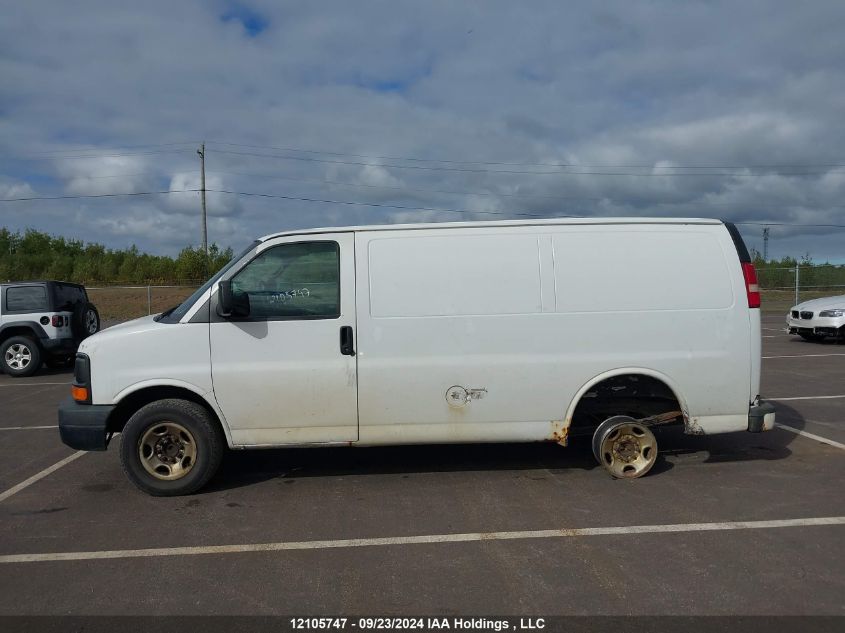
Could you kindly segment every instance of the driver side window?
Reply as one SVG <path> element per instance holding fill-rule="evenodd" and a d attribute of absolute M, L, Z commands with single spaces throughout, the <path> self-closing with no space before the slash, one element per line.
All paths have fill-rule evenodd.
<path fill-rule="evenodd" d="M 232 278 L 233 294 L 246 293 L 250 302 L 250 319 L 262 320 L 285 319 L 317 319 L 338 318 L 340 314 L 339 263 L 339 247 L 336 242 L 325 241 L 282 244 L 265 250 Z"/>

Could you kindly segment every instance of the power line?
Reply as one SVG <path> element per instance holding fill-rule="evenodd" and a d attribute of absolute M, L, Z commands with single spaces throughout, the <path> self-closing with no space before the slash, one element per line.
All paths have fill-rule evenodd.
<path fill-rule="evenodd" d="M 426 207 L 363 202 L 357 201 L 324 199 L 230 190 L 206 189 L 206 192 L 309 202 L 354 206 L 362 206 L 417 211 L 424 211 L 494 215 L 522 216 L 540 218 L 548 217 L 547 215 L 531 213 L 523 211 L 489 211 L 440 207 Z M 155 195 L 176 193 L 197 192 L 202 191 L 196 188 L 188 189 L 83 195 L 47 196 L 1 199 L 0 202 L 76 199 Z M 737 221 L 732 224 L 755 226 L 775 226 L 825 228 L 845 228 L 845 224 L 787 223 L 789 222 L 741 222 Z M 556 217 L 580 218 L 585 217 L 601 217 L 594 216 L 556 215 Z"/>
<path fill-rule="evenodd" d="M 626 202 L 606 197 L 565 196 L 545 194 L 489 192 L 458 190 L 447 190 L 402 186 L 379 185 L 360 183 L 353 183 L 324 179 L 310 179 L 272 174 L 262 174 L 242 172 L 227 170 L 209 170 L 208 173 L 235 175 L 250 178 L 261 178 L 275 180 L 281 180 L 309 184 L 327 184 L 336 186 L 406 192 L 432 193 L 437 194 L 475 196 L 525 198 L 540 198 L 553 200 L 607 202 L 622 204 Z M 781 204 L 773 203 L 769 204 L 753 205 L 738 203 L 729 203 L 707 202 L 709 206 L 730 208 L 734 207 L 746 209 L 753 208 L 765 209 L 774 207 L 783 208 L 804 208 L 810 206 L 833 208 L 845 207 L 845 205 L 815 204 L 798 203 L 788 204 Z M 656 201 L 651 204 L 680 206 L 686 204 L 694 204 L 694 201 L 681 202 L 665 201 Z"/>
<path fill-rule="evenodd" d="M 156 195 L 177 193 L 194 192 L 199 192 L 201 189 L 181 189 L 177 190 L 170 190 L 137 192 L 114 193 L 102 194 L 76 195 L 46 196 L 38 196 L 14 198 L 0 199 L 0 202 L 36 201 L 53 200 L 78 199 L 137 196 Z"/>
<path fill-rule="evenodd" d="M 150 155 L 184 152 L 191 151 L 191 148 L 177 148 L 137 152 L 101 153 L 91 153 L 71 155 L 33 156 L 25 156 L 15 157 L 14 160 L 30 160 L 34 161 L 47 160 L 64 160 L 85 159 L 115 157 Z"/>
<path fill-rule="evenodd" d="M 832 228 L 845 228 L 845 225 L 839 224 L 824 224 L 802 223 L 771 222 L 739 222 L 731 221 L 732 224 L 754 226 L 776 226 L 799 227 L 809 227 Z"/>
<path fill-rule="evenodd" d="M 152 144 L 132 145 L 110 148 L 81 147 L 77 148 L 70 148 L 44 151 L 33 154 L 33 156 L 51 156 L 57 154 L 71 153 L 69 154 L 88 153 L 115 152 L 122 152 L 125 150 L 159 147 L 171 147 L 179 145 L 192 145 L 196 142 L 191 141 L 189 142 L 177 142 Z"/>
<path fill-rule="evenodd" d="M 438 208 L 396 205 L 381 203 L 370 203 L 355 201 L 335 200 L 288 196 L 277 194 L 269 194 L 253 192 L 245 192 L 228 190 L 206 189 L 207 192 L 289 200 L 355 206 L 363 206 L 404 210 L 458 213 L 471 213 L 475 214 L 521 216 L 540 218 L 548 216 L 519 211 L 488 211 L 448 208 Z M 554 217 L 568 217 L 573 218 L 582 216 L 563 215 Z"/>
<path fill-rule="evenodd" d="M 209 141 L 209 144 L 258 149 L 361 158 L 377 160 L 397 160 L 413 162 L 431 162 L 453 164 L 473 164 L 495 166 L 534 166 L 557 167 L 604 168 L 657 169 L 790 169 L 836 167 L 845 167 L 845 163 L 770 164 L 734 165 L 670 165 L 660 166 L 652 164 L 591 164 L 569 163 L 519 162 L 482 161 L 426 158 L 335 152 L 324 150 L 244 144 L 218 141 Z"/>
<path fill-rule="evenodd" d="M 519 174 L 528 175 L 556 175 L 560 176 L 581 175 L 607 176 L 654 177 L 706 176 L 721 177 L 764 177 L 773 175 L 786 176 L 799 176 L 822 175 L 830 173 L 842 173 L 829 170 L 824 171 L 786 172 L 772 172 L 754 174 L 697 172 L 693 173 L 650 173 L 616 172 L 560 171 L 515 170 L 507 169 L 463 168 L 425 165 L 409 165 L 383 164 L 367 162 L 319 158 L 227 150 L 215 149 L 217 153 L 232 155 L 246 156 L 319 163 L 378 167 L 390 169 L 398 169 L 479 173 Z"/>
<path fill-rule="evenodd" d="M 520 193 L 503 193 L 472 191 L 446 190 L 400 186 L 378 185 L 359 183 L 352 183 L 323 179 L 304 179 L 295 177 L 270 174 L 259 174 L 222 170 L 209 170 L 208 173 L 216 173 L 277 180 L 283 180 L 309 184 L 327 184 L 346 187 L 375 189 L 412 192 L 475 196 L 508 197 L 543 198 L 565 200 L 600 201 L 607 199 L 599 197 L 574 197 L 540 194 Z"/>
<path fill-rule="evenodd" d="M 560 200 L 569 201 L 585 201 L 600 202 L 605 201 L 616 204 L 624 204 L 626 201 L 605 197 L 567 196 L 547 194 L 529 193 L 488 192 L 473 190 L 447 190 L 417 187 L 367 184 L 368 183 L 353 183 L 324 179 L 311 179 L 273 174 L 262 174 L 218 169 L 206 171 L 210 174 L 223 174 L 241 176 L 248 178 L 258 178 L 321 185 L 325 184 L 344 187 L 372 189 L 390 191 L 472 196 Z M 713 207 L 749 209 L 822 207 L 831 208 L 845 208 L 845 205 L 835 205 L 824 203 L 795 203 L 787 204 L 779 203 L 753 204 L 708 202 L 707 206 Z M 124 177 L 151 176 L 163 177 L 159 172 L 148 171 L 142 172 L 101 175 L 79 175 L 69 177 L 73 179 L 106 179 Z M 649 204 L 682 206 L 686 204 L 694 204 L 694 201 L 654 201 Z"/>
<path fill-rule="evenodd" d="M 298 197 L 275 194 L 271 194 L 225 190 L 207 189 L 208 192 L 269 198 L 287 199 L 287 200 L 360 206 L 392 208 L 404 210 L 414 210 L 446 212 L 483 214 L 536 217 L 541 218 L 548 217 L 547 215 L 516 211 L 482 211 L 466 209 L 446 208 L 437 208 L 395 205 L 380 203 L 368 203 L 355 201 L 335 200 Z M 797 227 L 812 227 L 845 228 L 845 225 L 829 224 L 808 224 L 765 222 L 732 222 L 733 224 L 746 225 L 775 225 Z M 589 216 L 557 215 L 556 217 L 574 218 L 595 217 L 600 216 Z"/>
<path fill-rule="evenodd" d="M 363 183 L 354 183 L 324 179 L 312 179 L 274 174 L 264 174 L 215 169 L 205 171 L 210 174 L 223 174 L 241 176 L 248 178 L 258 178 L 319 185 L 326 184 L 335 186 L 405 192 L 431 193 L 436 194 L 473 196 L 559 200 L 572 201 L 588 201 L 599 202 L 604 201 L 616 204 L 625 204 L 627 201 L 604 197 L 567 196 L 533 193 L 514 193 L 467 190 L 449 190 L 404 186 L 379 185 Z M 735 203 L 724 203 L 708 201 L 707 206 L 712 207 L 749 209 L 821 207 L 828 208 L 845 208 L 845 205 L 806 202 L 753 204 Z M 67 177 L 72 180 L 107 179 L 125 177 L 152 176 L 160 178 L 169 176 L 160 172 L 148 171 L 103 175 L 76 175 Z M 657 200 L 648 204 L 682 206 L 686 204 L 695 204 L 695 201 L 661 201 Z M 187 168 L 179 173 L 188 173 Z"/>

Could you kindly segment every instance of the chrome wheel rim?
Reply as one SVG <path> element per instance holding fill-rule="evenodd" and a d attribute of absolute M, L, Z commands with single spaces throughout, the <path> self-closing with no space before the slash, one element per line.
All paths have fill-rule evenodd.
<path fill-rule="evenodd" d="M 167 481 L 180 479 L 186 476 L 192 469 L 196 460 L 196 444 L 193 436 L 188 429 L 177 423 L 169 421 L 163 421 L 150 426 L 142 435 L 138 445 L 138 453 L 141 463 L 146 471 L 156 479 Z"/>
<path fill-rule="evenodd" d="M 23 344 L 18 343 L 8 347 L 5 354 L 5 361 L 8 367 L 14 370 L 22 370 L 29 366 L 32 360 L 32 353 L 29 347 Z"/>
<path fill-rule="evenodd" d="M 616 478 L 636 478 L 645 475 L 655 463 L 658 451 L 656 439 L 652 432 L 645 426 L 637 423 L 623 423 L 612 427 L 605 433 L 600 445 L 600 458 L 602 465 Z"/>
<path fill-rule="evenodd" d="M 92 334 L 96 333 L 97 329 L 97 316 L 92 310 L 86 311 L 85 320 L 85 326 L 88 333 Z"/>

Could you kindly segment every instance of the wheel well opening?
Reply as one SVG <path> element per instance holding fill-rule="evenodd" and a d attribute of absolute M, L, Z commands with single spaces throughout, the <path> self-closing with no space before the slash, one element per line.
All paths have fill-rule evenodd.
<path fill-rule="evenodd" d="M 625 415 L 637 419 L 683 409 L 672 389 L 662 381 L 656 378 L 640 374 L 625 374 L 608 378 L 597 383 L 584 393 L 578 403 L 573 414 L 569 434 L 572 436 L 592 434 L 598 425 L 608 418 L 615 415 Z M 684 424 L 683 415 L 668 424 Z"/>
<path fill-rule="evenodd" d="M 39 336 L 31 329 L 24 326 L 13 326 L 15 327 L 4 328 L 0 334 L 0 345 L 10 338 L 18 336 L 23 336 L 32 339 L 37 345 L 39 342 Z"/>
<path fill-rule="evenodd" d="M 141 408 L 152 402 L 165 399 L 180 399 L 193 402 L 205 408 L 218 426 L 223 430 L 221 422 L 214 410 L 203 397 L 187 389 L 173 386 L 158 386 L 145 388 L 128 395 L 119 402 L 109 417 L 107 432 L 116 433 L 122 431 L 131 416 Z"/>

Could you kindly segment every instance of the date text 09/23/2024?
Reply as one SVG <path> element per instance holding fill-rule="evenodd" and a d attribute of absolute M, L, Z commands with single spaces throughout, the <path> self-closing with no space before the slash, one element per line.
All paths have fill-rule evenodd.
<path fill-rule="evenodd" d="M 293 630 L 415 630 L 429 631 L 436 630 L 485 631 L 530 630 L 541 630 L 545 628 L 545 618 L 519 618 L 515 621 L 500 619 L 456 617 L 361 617 L 355 618 L 333 617 L 296 617 L 289 620 Z"/>

